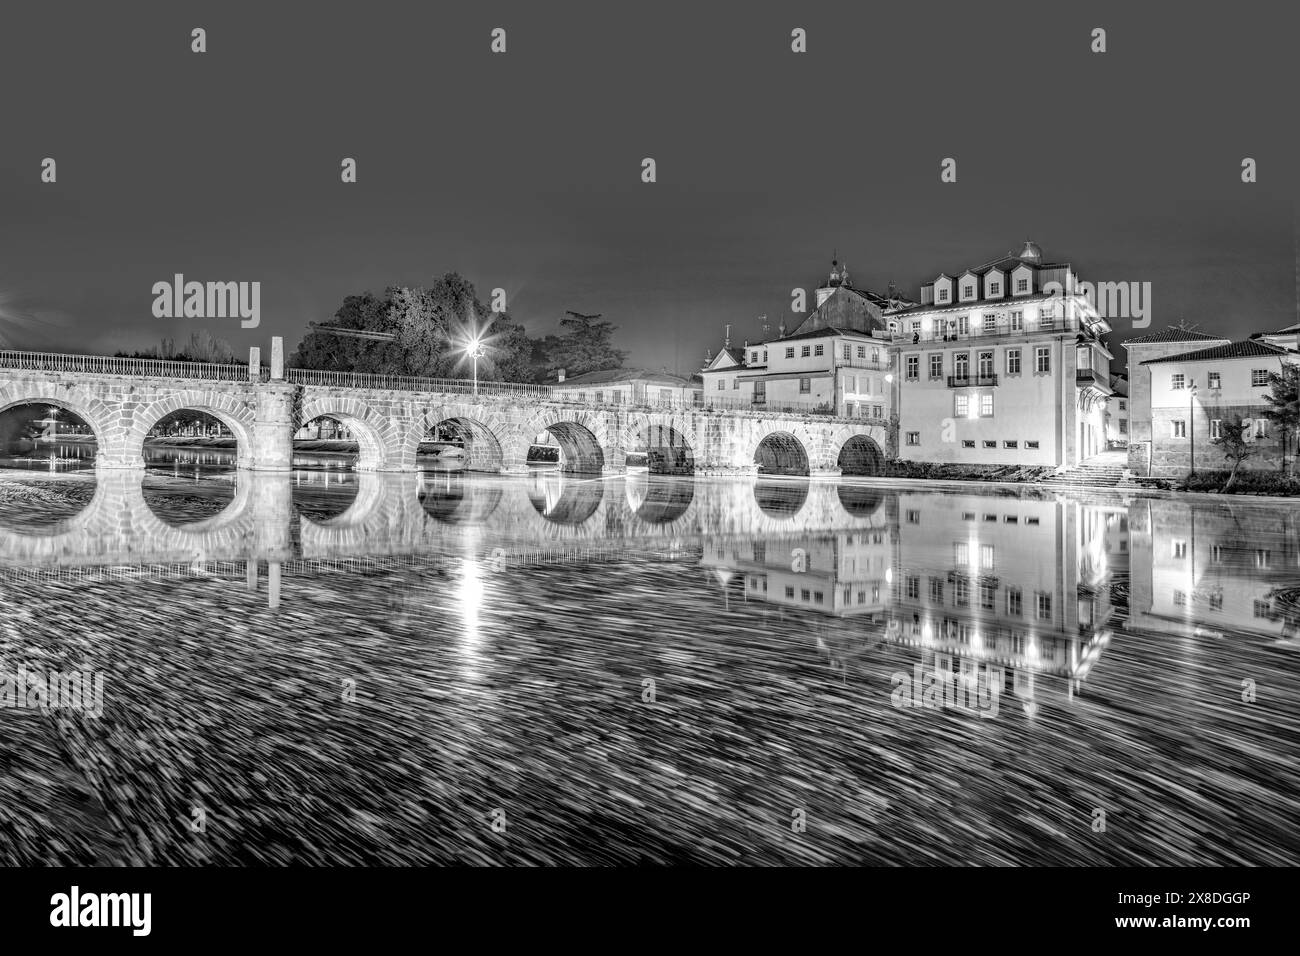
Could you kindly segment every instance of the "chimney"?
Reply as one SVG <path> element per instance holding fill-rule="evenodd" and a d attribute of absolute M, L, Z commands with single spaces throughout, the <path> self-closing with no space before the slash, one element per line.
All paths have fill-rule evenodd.
<path fill-rule="evenodd" d="M 562 384 L 565 380 L 566 374 L 566 370 L 562 368 L 558 372 L 558 382 Z"/>

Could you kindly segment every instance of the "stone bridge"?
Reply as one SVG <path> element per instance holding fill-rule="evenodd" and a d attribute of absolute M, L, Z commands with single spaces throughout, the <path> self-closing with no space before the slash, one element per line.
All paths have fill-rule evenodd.
<path fill-rule="evenodd" d="M 864 485 L 783 478 L 756 481 L 662 478 L 633 473 L 625 477 L 585 478 L 539 471 L 526 478 L 466 478 L 455 475 L 358 473 L 356 496 L 333 518 L 309 517 L 294 496 L 294 475 L 245 471 L 232 475 L 233 494 L 223 510 L 207 519 L 179 524 L 165 520 L 153 509 L 142 473 L 117 468 L 98 471 L 92 500 L 75 516 L 37 528 L 0 525 L 0 570 L 207 564 L 218 562 L 316 560 L 443 554 L 515 560 L 594 544 L 605 550 L 675 552 L 759 536 L 767 540 L 797 539 L 812 534 L 889 528 L 892 497 L 885 490 Z"/>
<path fill-rule="evenodd" d="M 468 470 L 496 473 L 524 473 L 530 446 L 545 432 L 560 445 L 562 470 L 570 474 L 600 475 L 625 471 L 628 453 L 648 453 L 652 470 L 711 475 L 768 473 L 798 475 L 880 474 L 892 442 L 886 421 L 807 414 L 713 408 L 706 406 L 619 406 L 573 401 L 545 386 L 418 379 L 274 368 L 269 375 L 255 365 L 221 365 L 40 353 L 0 352 L 0 412 L 19 405 L 57 406 L 81 418 L 95 434 L 99 469 L 143 469 L 145 437 L 166 415 L 183 410 L 201 411 L 221 421 L 236 438 L 238 468 L 262 471 L 288 471 L 292 468 L 293 436 L 302 425 L 328 418 L 345 425 L 358 440 L 360 471 L 415 472 L 418 447 L 439 426 L 448 426 L 463 438 Z"/>

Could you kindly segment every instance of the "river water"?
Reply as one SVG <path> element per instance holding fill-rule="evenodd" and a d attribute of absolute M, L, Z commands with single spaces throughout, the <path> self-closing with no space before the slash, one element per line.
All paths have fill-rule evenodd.
<path fill-rule="evenodd" d="M 342 459 L 305 459 L 292 475 L 235 474 L 226 452 L 174 452 L 156 456 L 145 476 L 14 460 L 0 475 L 0 666 L 102 678 L 102 712 L 3 699 L 0 861 L 8 863 L 869 863 L 1298 864 L 1300 793 L 1300 508 L 1273 503 L 827 481 L 559 475 L 357 475 Z"/>

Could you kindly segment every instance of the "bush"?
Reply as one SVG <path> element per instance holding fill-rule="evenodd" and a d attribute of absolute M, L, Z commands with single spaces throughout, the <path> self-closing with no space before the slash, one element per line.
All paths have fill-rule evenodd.
<path fill-rule="evenodd" d="M 1274 471 L 1239 471 L 1235 482 L 1229 493 L 1233 494 L 1287 496 L 1300 496 L 1300 480 L 1297 476 Z M 1200 472 L 1184 480 L 1178 490 L 1221 493 L 1228 480 L 1230 472 L 1226 471 Z"/>

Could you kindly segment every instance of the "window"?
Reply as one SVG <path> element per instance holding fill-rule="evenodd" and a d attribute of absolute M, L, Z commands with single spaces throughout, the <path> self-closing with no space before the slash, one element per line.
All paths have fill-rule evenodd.
<path fill-rule="evenodd" d="M 811 390 L 811 379 L 808 377 L 799 378 L 799 390 L 800 394 L 809 394 Z"/>
<path fill-rule="evenodd" d="M 759 360 L 759 352 L 755 350 L 751 352 L 751 364 L 757 364 Z"/>
<path fill-rule="evenodd" d="M 963 286 L 962 295 L 964 299 L 971 299 L 975 298 L 975 288 L 974 284 L 967 284 Z"/>
<path fill-rule="evenodd" d="M 1026 440 L 1025 445 L 1026 449 L 1039 449 L 1040 445 L 1039 441 L 1035 440 Z M 1036 523 L 1036 520 L 1032 522 L 1032 523 Z"/>
<path fill-rule="evenodd" d="M 969 375 L 969 362 L 970 358 L 969 353 L 956 353 L 954 356 L 954 375 L 958 378 L 966 379 Z"/>
<path fill-rule="evenodd" d="M 1009 318 L 1009 327 L 1011 332 L 1019 332 L 1023 331 L 1023 311 L 1011 311 Z"/>
<path fill-rule="evenodd" d="M 929 577 L 929 590 L 931 602 L 942 603 L 944 598 L 944 594 L 943 579 L 938 577 Z"/>
<path fill-rule="evenodd" d="M 1185 387 L 1185 375 L 1180 373 L 1171 374 L 1171 390 L 1183 390 Z"/>
<path fill-rule="evenodd" d="M 1037 618 L 1049 621 L 1052 617 L 1052 596 L 1044 591 L 1037 594 Z"/>
<path fill-rule="evenodd" d="M 763 404 L 766 400 L 766 382 L 761 380 L 754 383 L 754 389 L 753 400 L 755 404 Z"/>
<path fill-rule="evenodd" d="M 844 343 L 842 346 L 842 357 L 844 361 L 851 361 L 852 357 L 852 346 L 848 343 Z"/>
<path fill-rule="evenodd" d="M 883 418 L 883 407 L 879 405 L 872 405 L 872 413 L 871 417 L 876 419 Z"/>
<path fill-rule="evenodd" d="M 999 282 L 992 282 L 989 286 L 989 297 L 997 297 L 1001 295 L 1001 287 Z"/>
<path fill-rule="evenodd" d="M 989 393 L 980 395 L 980 417 L 991 417 L 994 413 L 994 397 L 992 393 Z"/>
<path fill-rule="evenodd" d="M 1004 448 L 1009 449 L 1018 449 L 1018 440 L 1004 440 Z"/>
<path fill-rule="evenodd" d="M 1009 375 L 1016 375 L 1020 374 L 1021 366 L 1021 349 L 1008 349 L 1006 353 L 1006 373 Z"/>
<path fill-rule="evenodd" d="M 910 324 L 912 333 L 918 336 L 922 329 L 922 324 L 920 320 L 913 320 Z"/>
<path fill-rule="evenodd" d="M 986 333 L 993 333 L 996 328 L 996 313 L 986 313 L 983 317 L 983 331 Z"/>
<path fill-rule="evenodd" d="M 611 394 L 611 398 L 612 404 L 618 405 L 622 404 L 623 398 L 623 392 L 619 390 L 614 390 Z"/>
<path fill-rule="evenodd" d="M 958 333 L 962 335 L 969 335 L 969 315 L 962 315 L 957 318 Z"/>
<path fill-rule="evenodd" d="M 920 446 L 920 433 L 916 431 L 906 432 L 906 444 L 910 446 Z"/>
<path fill-rule="evenodd" d="M 1051 369 L 1050 356 L 1050 347 L 1037 347 L 1035 351 L 1035 371 L 1039 374 L 1050 374 Z"/>
<path fill-rule="evenodd" d="M 994 373 L 994 355 L 993 351 L 984 351 L 979 353 L 978 362 L 978 373 L 981 378 L 991 377 Z"/>
<path fill-rule="evenodd" d="M 920 524 L 920 511 L 915 509 L 909 509 L 906 513 L 906 519 L 908 524 Z"/>
<path fill-rule="evenodd" d="M 938 295 L 937 302 L 947 302 L 949 298 L 949 290 L 945 288 L 938 290 Z"/>
<path fill-rule="evenodd" d="M 909 380 L 917 380 L 919 377 L 919 355 L 908 355 L 906 361 L 906 378 Z"/>
<path fill-rule="evenodd" d="M 983 447 L 986 449 L 996 449 L 997 445 L 996 440 L 985 440 L 983 443 Z"/>
<path fill-rule="evenodd" d="M 920 578 L 917 576 L 908 576 L 906 579 L 906 595 L 908 599 L 915 600 L 919 600 L 920 594 Z"/>
<path fill-rule="evenodd" d="M 857 359 L 865 359 L 866 355 L 866 350 L 865 346 L 857 346 Z"/>
<path fill-rule="evenodd" d="M 969 414 L 969 395 L 965 394 L 957 394 L 955 397 L 955 405 L 954 414 L 958 417 L 967 417 Z"/>
<path fill-rule="evenodd" d="M 1221 377 L 1219 372 L 1208 372 L 1208 388 L 1213 389 L 1217 389 L 1221 388 Z M 1123 406 L 1121 402 L 1121 409 Z"/>
<path fill-rule="evenodd" d="M 1018 588 L 1008 588 L 1006 592 L 1006 614 L 1014 616 L 1021 616 L 1023 612 L 1022 609 L 1022 591 Z"/>
<path fill-rule="evenodd" d="M 973 449 L 975 448 L 975 440 L 962 440 L 962 448 Z"/>
<path fill-rule="evenodd" d="M 801 349 L 801 357 L 810 357 L 810 346 L 803 346 Z"/>
<path fill-rule="evenodd" d="M 1269 385 L 1269 373 L 1267 369 L 1251 369 L 1251 387 L 1262 387 Z"/>
<path fill-rule="evenodd" d="M 1017 280 L 1016 289 L 1017 293 L 1023 293 L 1028 291 L 1028 278 L 1022 278 Z"/>
<path fill-rule="evenodd" d="M 1120 435 L 1128 435 L 1128 419 L 1118 419 L 1118 431 Z"/>
<path fill-rule="evenodd" d="M 1211 419 L 1209 426 L 1210 439 L 1216 439 L 1221 438 L 1221 419 Z M 1124 424 L 1123 419 L 1120 424 Z"/>
<path fill-rule="evenodd" d="M 1264 418 L 1256 418 L 1254 421 L 1254 433 L 1256 438 L 1266 438 L 1268 435 L 1268 420 Z"/>
<path fill-rule="evenodd" d="M 598 389 L 595 393 L 595 404 L 603 404 L 604 400 L 604 392 Z"/>
<path fill-rule="evenodd" d="M 942 378 L 943 370 L 943 357 L 942 353 L 937 353 L 929 355 L 929 376 L 931 380 Z"/>
<path fill-rule="evenodd" d="M 788 599 L 794 599 L 794 588 L 791 586 L 787 586 L 785 589 L 785 597 Z"/>
<path fill-rule="evenodd" d="M 1172 437 L 1177 438 L 1186 438 L 1186 420 L 1174 420 L 1171 422 L 1172 428 Z"/>
<path fill-rule="evenodd" d="M 738 377 L 733 380 L 733 390 L 739 389 L 741 382 Z"/>
<path fill-rule="evenodd" d="M 794 358 L 794 348 L 792 347 L 785 348 L 785 353 L 784 357 L 787 359 L 791 359 Z"/>
<path fill-rule="evenodd" d="M 721 377 L 718 381 L 718 390 L 725 390 L 726 384 L 726 380 Z"/>
<path fill-rule="evenodd" d="M 996 589 L 993 585 L 987 584 L 981 584 L 979 588 L 979 593 L 980 609 L 990 611 L 994 610 Z"/>
<path fill-rule="evenodd" d="M 768 350 L 764 349 L 762 352 L 762 361 L 765 366 L 768 361 Z"/>
<path fill-rule="evenodd" d="M 1187 542 L 1183 540 L 1176 540 L 1172 542 L 1172 557 L 1175 559 L 1183 559 L 1187 557 Z"/>
<path fill-rule="evenodd" d="M 1120 400 L 1118 403 L 1119 411 L 1126 411 L 1127 404 L 1125 400 Z"/>
<path fill-rule="evenodd" d="M 819 357 L 824 355 L 824 345 L 816 345 L 814 349 L 814 355 Z"/>

